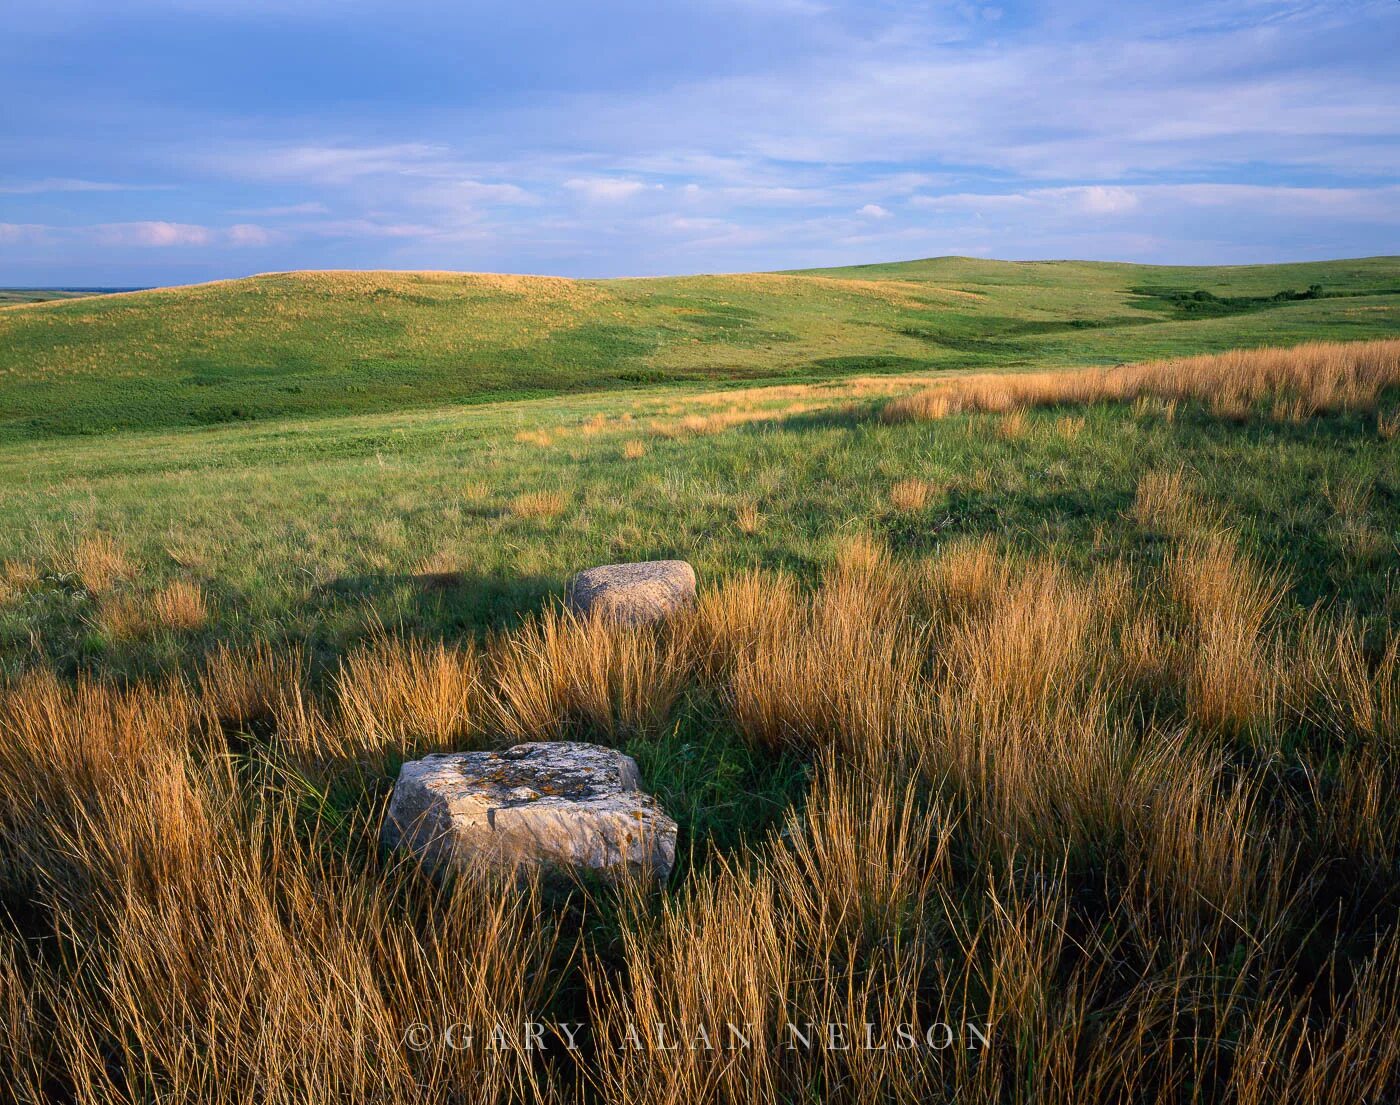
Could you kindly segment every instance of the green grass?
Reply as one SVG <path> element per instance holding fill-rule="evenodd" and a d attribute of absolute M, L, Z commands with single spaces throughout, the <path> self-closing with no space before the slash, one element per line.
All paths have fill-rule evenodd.
<path fill-rule="evenodd" d="M 82 434 L 396 411 L 668 383 L 823 379 L 861 373 L 1106 363 L 1304 340 L 1382 337 L 1400 329 L 1400 257 L 1307 264 L 1221 268 L 1171 268 L 1077 262 L 1018 263 L 951 258 L 784 275 L 705 276 L 642 280 L 578 281 L 436 273 L 298 273 L 0 310 L 0 441 L 35 441 Z M 1318 298 L 1275 299 L 1317 286 Z"/>
<path fill-rule="evenodd" d="M 704 580 L 750 565 L 781 567 L 813 580 L 842 535 L 870 531 L 904 556 L 924 556 L 959 535 L 994 534 L 1013 546 L 1048 552 L 1083 568 L 1114 558 L 1155 565 L 1165 545 L 1128 517 L 1137 481 L 1149 469 L 1184 465 L 1257 555 L 1289 572 L 1295 601 L 1345 603 L 1380 626 L 1397 618 L 1395 552 L 1400 536 L 1400 440 L 1382 440 L 1374 416 L 1334 415 L 1298 424 L 1257 420 L 1242 426 L 1184 407 L 1172 421 L 1111 404 L 1090 408 L 1082 432 L 1063 436 L 1056 411 L 1029 412 L 1027 434 L 1007 441 L 995 416 L 967 415 L 927 424 L 886 425 L 839 406 L 708 434 L 668 436 L 647 429 L 665 411 L 710 409 L 703 399 L 677 400 L 674 390 L 656 389 L 624 395 L 596 395 L 393 414 L 122 435 L 0 447 L 0 559 L 33 563 L 45 580 L 0 606 L 0 650 L 10 668 L 37 663 L 138 674 L 187 665 L 216 639 L 294 641 L 328 662 L 382 624 L 445 638 L 476 635 L 554 600 L 570 573 L 596 563 L 676 556 L 692 560 Z M 143 594 L 176 577 L 197 580 L 210 598 L 214 618 L 207 630 L 121 639 L 101 631 L 86 593 L 70 578 L 72 542 L 97 530 L 117 535 L 139 567 L 130 589 Z M 900 513 L 887 500 L 891 484 L 911 476 L 945 487 L 922 512 Z M 557 518 L 520 517 L 510 509 L 517 494 L 561 490 L 567 505 Z M 515 440 L 521 429 L 549 431 L 551 445 Z M 628 441 L 645 442 L 645 456 L 625 459 Z M 759 514 L 757 528 L 739 525 L 745 506 Z M 600 414 L 611 420 L 595 433 L 584 422 Z"/>
<path fill-rule="evenodd" d="M 0 307 L 16 305 L 68 300 L 101 294 L 99 289 L 52 289 L 0 288 Z"/>
<path fill-rule="evenodd" d="M 290 276 L 1 312 L 0 673 L 95 674 L 118 683 L 198 671 L 218 646 L 262 644 L 309 656 L 312 700 L 329 703 L 338 662 L 387 630 L 455 644 L 485 637 L 558 600 L 569 575 L 593 563 L 678 556 L 694 563 L 704 588 L 749 565 L 784 569 L 813 584 L 849 536 L 869 533 L 907 564 L 931 557 L 952 542 L 981 535 L 1083 572 L 1123 563 L 1140 589 L 1158 586 L 1173 539 L 1134 517 L 1134 494 L 1145 472 L 1186 468 L 1196 496 L 1234 531 L 1244 552 L 1287 580 L 1282 622 L 1313 606 L 1354 613 L 1372 654 L 1400 627 L 1400 395 L 1386 395 L 1379 413 L 1226 422 L 1193 403 L 1028 410 L 1022 427 L 990 413 L 888 425 L 873 416 L 878 390 L 844 375 L 1111 361 L 1263 343 L 1396 333 L 1395 259 L 1241 270 L 1154 270 L 1112 265 L 1020 265 L 952 259 L 838 272 L 812 282 L 719 277 L 590 285 L 491 283 L 459 276 Z M 1355 763 L 1344 735 L 1304 727 L 1272 747 L 1181 728 L 1180 762 L 1218 743 L 1222 801 L 1228 780 L 1257 781 L 1260 816 L 1218 823 L 1265 856 L 1279 843 L 1302 854 L 1288 912 L 1265 930 L 1266 905 L 1201 939 L 1165 887 L 1159 927 L 1133 935 L 1115 904 L 1138 893 L 1139 854 L 1118 837 L 1124 787 L 1136 818 L 1160 799 L 1135 778 L 1147 760 L 1104 739 L 1110 774 L 1033 776 L 1021 786 L 1068 786 L 1065 802 L 1029 814 L 1027 839 L 1007 848 L 980 782 L 943 778 L 935 744 L 917 798 L 951 811 L 949 891 L 866 920 L 851 943 L 796 926 L 799 974 L 833 989 L 878 974 L 886 948 L 925 947 L 931 964 L 917 991 L 938 997 L 964 961 L 1047 955 L 1033 967 L 1048 1010 L 1092 971 L 1081 1033 L 1111 1045 L 1124 998 L 1161 985 L 1181 997 L 1180 1038 L 1205 1042 L 1190 1072 L 1207 1100 L 1234 1055 L 1241 1009 L 1264 1022 L 1285 1019 L 1264 999 L 1281 970 L 1298 992 L 1317 987 L 1316 1021 L 1337 1014 L 1325 988 L 1348 980 L 1394 930 L 1394 849 L 1362 863 L 1325 836 L 1328 813 Z M 691 681 L 656 729 L 601 734 L 570 718 L 568 736 L 622 744 L 680 828 L 681 855 L 665 904 L 703 935 L 704 899 L 725 862 L 766 863 L 781 847 L 784 817 L 803 823 L 816 778 L 811 750 L 770 745 L 745 732 L 723 686 Z M 275 820 L 290 801 L 299 834 L 318 850 L 315 892 L 334 902 L 382 872 L 376 824 L 399 761 L 426 751 L 424 734 L 307 768 L 293 735 L 257 717 L 226 736 L 242 799 Z M 606 897 L 573 895 L 522 921 L 562 933 L 556 953 L 510 964 L 551 978 L 546 1020 L 585 1021 L 593 1007 L 579 946 L 613 979 L 629 969 L 632 918 Z M 96 965 L 85 1017 L 115 1038 L 106 935 L 55 941 L 29 880 L 50 875 L 37 863 L 0 882 L 0 903 L 27 958 Z M 1055 878 L 1067 878 L 1065 946 L 1050 955 L 1031 941 L 968 948 L 951 920 L 999 940 L 986 918 L 1061 900 Z M 143 610 L 175 580 L 201 587 L 209 622 L 179 630 L 103 614 L 113 599 Z M 94 594 L 76 572 L 75 546 L 100 533 L 123 549 L 130 569 L 109 593 Z M 171 936 L 221 925 L 242 965 L 251 931 L 240 913 L 211 918 L 191 907 L 148 948 L 154 963 L 171 959 Z M 1027 1032 L 993 1054 L 1033 1092 L 1045 1033 Z M 1115 722 L 1143 744 L 1180 722 L 1173 699 L 1158 719 L 1128 698 Z M 132 1052 L 197 1041 L 200 1030 L 164 1020 Z M 912 478 L 931 485 L 923 508 L 898 510 L 890 488 Z M 394 908 L 436 919 L 443 899 L 426 885 Z M 514 509 L 520 495 L 560 494 L 559 513 L 531 516 Z M 751 394 L 717 384 L 742 380 L 820 381 Z M 822 860 L 813 882 L 844 886 L 853 869 Z M 310 971 L 322 973 L 322 947 L 295 932 Z M 200 1061 L 190 1068 L 212 1085 L 238 1074 Z M 1240 937 L 1286 949 L 1283 959 L 1256 958 Z M 878 871 L 887 859 L 861 841 L 851 854 Z M 1049 741 L 1025 761 L 1063 762 L 1066 753 Z M 278 1009 L 276 994 L 242 996 L 248 1010 Z M 1381 795 L 1394 776 L 1388 759 L 1369 776 Z M 1214 847 L 1209 819 L 1180 829 Z M 202 852 L 196 885 L 219 888 Z M 716 942 L 742 959 L 744 932 Z M 1321 282 L 1325 296 L 1276 299 Z M 465 740 L 498 744 L 503 734 L 485 728 Z M 268 872 L 298 870 L 271 849 Z M 105 811 L 102 788 L 75 805 Z M 210 971 L 192 956 L 200 995 Z M 724 427 L 725 415 L 766 417 Z"/>
<path fill-rule="evenodd" d="M 1132 519 L 1134 492 L 1145 471 L 1186 466 L 1202 498 L 1238 532 L 1252 556 L 1287 573 L 1290 606 L 1348 608 L 1364 621 L 1376 643 L 1400 624 L 1400 439 L 1382 440 L 1374 416 L 1334 415 L 1295 425 L 1260 419 L 1240 426 L 1187 406 L 1171 418 L 1114 404 L 1086 409 L 1083 429 L 1066 433 L 1058 410 L 1029 411 L 1023 436 L 1003 438 L 996 415 L 955 416 L 934 423 L 881 424 L 865 404 L 845 408 L 835 387 L 828 408 L 782 417 L 787 399 L 770 402 L 775 418 L 703 435 L 655 433 L 653 421 L 674 427 L 676 411 L 711 409 L 706 393 L 692 386 L 383 414 L 122 434 L 0 446 L 0 561 L 33 566 L 38 582 L 14 587 L 0 603 L 0 657 L 7 675 L 33 668 L 134 679 L 199 670 L 211 648 L 265 642 L 310 656 L 313 684 L 321 685 L 348 653 L 384 630 L 451 642 L 482 637 L 558 600 L 568 575 L 592 563 L 676 556 L 693 561 L 704 586 L 748 566 L 782 568 L 813 584 L 846 536 L 870 532 L 904 560 L 927 557 L 961 536 L 993 535 L 1010 548 L 1051 556 L 1079 570 L 1121 560 L 1143 576 L 1157 572 L 1171 542 Z M 715 701 L 686 700 L 667 729 L 626 745 L 686 836 L 682 867 L 757 839 L 803 800 L 808 776 L 802 762 L 755 752 Z M 114 534 L 135 569 L 117 591 L 143 603 L 171 580 L 195 580 L 210 604 L 210 624 L 198 629 L 127 633 L 103 623 L 100 602 L 74 575 L 71 548 L 84 534 Z M 384 770 L 340 795 L 340 815 L 363 814 L 385 795 L 393 773 Z M 568 505 L 554 518 L 520 518 L 511 509 L 518 494 L 562 490 Z M 895 510 L 889 488 L 911 477 L 942 487 L 918 512 Z M 625 458 L 627 442 L 645 443 L 645 456 Z M 544 430 L 548 446 L 516 437 Z M 740 524 L 745 507 L 757 512 L 757 526 Z"/>
<path fill-rule="evenodd" d="M 1145 571 L 1157 567 L 1167 543 L 1130 520 L 1135 485 L 1146 470 L 1184 466 L 1258 557 L 1289 572 L 1292 602 L 1348 605 L 1380 633 L 1400 619 L 1394 564 L 1400 529 L 1400 442 L 1381 439 L 1374 417 L 1335 415 L 1295 425 L 1261 419 L 1239 426 L 1186 407 L 1172 421 L 1112 404 L 1089 409 L 1081 432 L 1062 434 L 1057 411 L 1029 412 L 1024 436 L 1005 439 L 994 416 L 960 416 L 929 424 L 884 425 L 871 417 L 872 394 L 838 378 L 855 373 L 1107 361 L 1264 342 L 1395 332 L 1400 296 L 1363 294 L 1394 280 L 1400 261 L 1227 270 L 944 260 L 818 274 L 818 280 L 707 277 L 598 284 L 492 282 L 454 276 L 283 276 L 4 312 L 0 325 L 30 336 L 29 365 L 45 338 L 50 374 L 25 369 L 24 345 L 7 344 L 0 400 L 42 406 L 43 417 L 13 418 L 0 436 L 0 557 L 22 582 L 0 586 L 0 666 L 135 677 L 197 669 L 210 647 L 268 641 L 309 653 L 317 679 L 381 627 L 450 640 L 483 636 L 555 601 L 578 568 L 615 560 L 685 557 L 707 582 L 752 565 L 786 569 L 814 583 L 842 537 L 868 531 L 902 557 L 919 558 L 962 536 L 986 534 L 1086 569 L 1117 558 Z M 692 702 L 665 738 L 633 749 L 695 839 L 731 846 L 770 823 L 791 799 L 800 774 L 752 756 L 711 703 Z M 208 625 L 184 631 L 114 625 L 74 573 L 72 547 L 90 533 L 114 534 L 135 568 L 117 592 L 141 605 L 175 579 L 198 583 L 210 608 Z M 1178 319 L 1177 290 L 1251 301 L 1246 309 Z M 701 434 L 684 432 L 684 418 L 750 407 L 772 418 Z M 912 477 L 939 487 L 923 510 L 902 513 L 889 502 L 891 485 Z M 561 491 L 566 506 L 557 517 L 524 517 L 512 508 L 518 495 Z M 749 396 L 715 384 L 746 378 L 827 382 Z M 409 388 L 365 364 L 390 350 Z M 1321 282 L 1334 298 L 1267 299 Z M 220 421 L 222 402 L 237 402 L 239 419 Z M 115 432 L 84 435 L 101 416 Z M 520 399 L 521 392 L 580 392 Z"/>

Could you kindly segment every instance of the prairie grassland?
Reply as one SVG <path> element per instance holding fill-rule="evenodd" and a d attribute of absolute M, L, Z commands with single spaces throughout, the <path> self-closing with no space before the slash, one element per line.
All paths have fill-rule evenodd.
<path fill-rule="evenodd" d="M 297 663 L 265 650 L 211 653 L 200 676 L 125 686 L 36 672 L 11 683 L 0 702 L 0 803 L 7 924 L 0 956 L 5 1023 L 0 1058 L 19 1100 L 381 1101 L 608 1100 L 1308 1101 L 1385 1100 L 1400 1089 L 1400 947 L 1396 940 L 1400 846 L 1400 642 L 1370 651 L 1347 618 L 1284 611 L 1275 578 L 1215 530 L 1181 535 L 1162 571 L 1139 578 L 1119 563 L 1082 575 L 1049 558 L 1011 555 L 988 539 L 957 541 L 932 558 L 902 561 L 867 539 L 851 540 L 810 592 L 781 572 L 752 572 L 706 589 L 696 612 L 661 631 L 624 630 L 550 610 L 478 647 L 384 636 L 348 656 L 318 692 Z M 675 728 L 724 730 L 761 760 L 793 755 L 812 766 L 803 798 L 736 846 L 693 852 L 678 886 L 659 902 L 639 888 L 580 888 L 571 901 L 469 875 L 441 886 L 375 844 L 393 765 L 429 750 L 563 736 L 623 745 L 649 765 Z M 587 1023 L 583 1049 L 489 1051 L 485 1036 L 500 1023 L 517 1046 L 524 1021 Z M 477 1026 L 474 1048 L 408 1046 L 404 1035 L 414 1024 Z M 720 1046 L 638 1051 L 616 1045 L 631 1024 L 691 1043 L 702 1031 Z M 843 1025 L 851 1050 L 790 1045 L 808 1026 Z M 732 1024 L 750 1046 L 728 1049 Z"/>
<path fill-rule="evenodd" d="M 755 565 L 786 568 L 811 585 L 841 534 L 868 532 L 903 555 L 927 555 L 954 537 L 998 533 L 1021 550 L 1047 549 L 1079 569 L 1110 556 L 1153 567 L 1176 528 L 1162 487 L 1137 485 L 1176 472 L 1235 526 L 1260 557 L 1288 572 L 1296 602 L 1344 601 L 1380 625 L 1400 619 L 1395 580 L 1397 439 L 1384 428 L 1396 416 L 1393 398 L 1367 411 L 1383 380 L 1344 364 L 1333 377 L 1366 394 L 1298 420 L 1274 418 L 1274 398 L 1263 394 L 1243 422 L 1213 412 L 1210 402 L 1143 395 L 1070 408 L 1029 406 L 995 414 L 953 408 L 957 379 L 916 402 L 921 417 L 934 404 L 936 420 L 903 421 L 904 397 L 929 390 L 927 376 L 871 377 L 757 389 L 577 397 L 391 415 L 129 435 L 0 448 L 0 667 L 12 673 L 37 665 L 70 674 L 95 669 L 128 678 L 172 674 L 213 643 L 285 642 L 331 664 L 380 624 L 427 636 L 478 636 L 540 606 L 581 565 L 680 555 L 712 579 Z M 1318 354 L 1384 368 L 1390 343 L 1355 343 Z M 198 590 L 205 615 L 167 616 L 158 597 L 171 587 Z M 1306 364 L 1306 350 L 1200 361 L 1198 370 L 1267 358 Z"/>
<path fill-rule="evenodd" d="M 1104 369 L 970 376 L 948 381 L 918 394 L 894 399 L 881 411 L 886 420 L 937 420 L 953 412 L 989 412 L 1006 414 L 1002 425 L 1028 408 L 1147 400 L 1204 402 L 1215 416 L 1245 421 L 1259 403 L 1268 401 L 1270 418 L 1298 423 L 1319 413 L 1337 411 L 1374 413 L 1383 392 L 1400 384 L 1400 339 L 1359 343 L 1311 342 L 1291 347 L 1244 350 Z M 1391 432 L 1383 418 L 1379 428 L 1382 437 Z"/>
<path fill-rule="evenodd" d="M 56 443 L 41 455 L 0 450 L 0 1065 L 10 1097 L 27 1102 L 636 1101 L 1311 1102 L 1395 1100 L 1400 1094 L 1400 654 L 1395 555 L 1400 519 L 1393 363 L 1357 345 L 1317 350 L 1198 364 L 1190 387 L 969 410 L 952 397 L 936 419 L 871 417 L 925 381 L 731 394 L 582 397 L 503 407 Z M 484 872 L 441 884 L 378 845 L 378 828 L 398 764 L 423 753 L 557 737 L 622 747 L 682 827 L 681 859 L 668 889 L 506 886 Z M 656 631 L 577 620 L 553 602 L 568 572 L 606 559 L 686 556 L 703 579 L 695 611 Z M 544 1052 L 523 1049 L 523 1022 L 585 1024 L 576 1052 L 549 1029 Z M 1237 409 L 1211 405 L 1221 363 L 1242 379 Z M 1304 365 L 1336 366 L 1325 395 Z M 1277 405 L 1307 392 L 1296 419 Z"/>
<path fill-rule="evenodd" d="M 297 272 L 72 301 L 0 308 L 0 441 L 31 441 L 124 430 L 194 427 L 413 409 L 670 383 L 831 379 L 855 374 L 979 369 L 1000 371 L 1145 359 L 1320 338 L 1355 340 L 1392 334 L 1400 318 L 1400 259 L 1381 257 L 1332 262 L 1225 268 L 1179 268 L 1083 263 L 1019 263 L 953 258 L 825 272 L 592 281 L 473 273 L 423 272 Z M 1318 296 L 1292 297 L 1313 284 L 1323 289 Z M 1195 291 L 1210 296 L 1205 314 Z"/>

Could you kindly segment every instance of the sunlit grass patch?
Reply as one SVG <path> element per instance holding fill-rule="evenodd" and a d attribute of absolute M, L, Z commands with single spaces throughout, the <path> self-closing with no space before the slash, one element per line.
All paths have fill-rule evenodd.
<path fill-rule="evenodd" d="M 209 620 L 209 612 L 202 589 L 197 583 L 187 580 L 173 580 L 152 595 L 151 604 L 152 616 L 155 622 L 163 628 L 179 631 L 190 631 L 203 628 Z"/>
<path fill-rule="evenodd" d="M 1400 385 L 1400 340 L 1379 340 L 1354 343 L 1311 342 L 1292 347 L 1246 350 L 1116 367 L 991 376 L 972 376 L 946 382 L 932 391 L 892 400 L 880 412 L 886 421 L 914 421 L 942 418 L 952 411 L 1003 413 L 1047 406 L 1078 406 L 1104 402 L 1134 402 L 1140 415 L 1171 402 L 1202 401 L 1215 416 L 1237 423 L 1251 418 L 1257 404 L 1271 400 L 1276 418 L 1297 422 L 1326 411 L 1374 412 L 1384 390 Z"/>
<path fill-rule="evenodd" d="M 915 478 L 897 481 L 889 490 L 889 502 L 894 509 L 904 512 L 916 512 L 925 509 L 941 490 L 940 486 L 932 481 Z"/>
<path fill-rule="evenodd" d="M 72 569 L 87 589 L 95 593 L 109 592 L 119 583 L 132 579 L 137 571 L 129 556 L 120 543 L 109 535 L 100 533 L 85 536 L 78 540 L 71 554 Z"/>
<path fill-rule="evenodd" d="M 518 518 L 536 520 L 550 520 L 558 517 L 567 509 L 569 500 L 564 492 L 556 490 L 539 490 L 519 494 L 510 501 L 510 513 Z"/>

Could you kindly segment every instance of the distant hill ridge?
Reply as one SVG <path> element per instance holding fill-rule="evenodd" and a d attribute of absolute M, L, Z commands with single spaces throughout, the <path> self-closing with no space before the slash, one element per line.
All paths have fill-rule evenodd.
<path fill-rule="evenodd" d="M 1251 345 L 1400 334 L 1400 257 L 1273 265 L 1186 267 L 1069 261 L 1016 262 L 940 257 L 906 262 L 784 272 L 602 280 L 483 273 L 342 271 L 273 273 L 242 279 L 6 307 L 0 311 L 0 440 L 403 409 L 669 382 L 807 380 L 853 373 L 1028 368 L 1048 365 L 1110 363 Z"/>

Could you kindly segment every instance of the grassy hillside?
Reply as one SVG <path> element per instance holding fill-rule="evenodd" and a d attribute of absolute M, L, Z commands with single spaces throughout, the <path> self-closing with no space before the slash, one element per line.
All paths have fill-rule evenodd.
<path fill-rule="evenodd" d="M 275 417 L 365 413 L 681 381 L 807 380 L 865 372 L 928 371 L 1111 362 L 1308 339 L 1381 337 L 1400 330 L 1400 257 L 1245 268 L 1168 268 L 1092 263 L 1019 263 L 946 258 L 821 272 L 609 281 L 439 273 L 297 273 L 67 302 L 11 307 L 0 311 L 0 440 L 35 440 L 60 435 L 252 421 Z"/>
<path fill-rule="evenodd" d="M 1169 369 L 947 378 L 880 377 L 750 389 L 673 386 L 442 408 L 0 444 L 0 1008 L 0 1070 L 23 1101 L 420 1102 L 960 1101 L 1017 1105 L 1126 1101 L 1255 1102 L 1400 1101 L 1400 591 L 1395 582 L 1400 522 L 1400 342 L 1221 357 Z M 379 846 L 380 817 L 400 762 L 432 751 L 505 746 L 523 739 L 583 739 L 625 749 L 681 829 L 678 870 L 660 894 L 618 894 L 590 883 L 568 897 L 475 875 L 439 884 Z M 554 607 L 569 573 L 601 561 L 677 555 L 694 561 L 702 584 L 697 610 L 658 630 L 573 621 Z M 579 1052 L 405 1045 L 410 1028 L 522 1023 L 587 1024 Z M 753 1024 L 746 1050 L 614 1047 L 626 1022 L 681 1035 Z M 789 1047 L 787 1023 L 871 1027 L 882 1050 Z M 896 1032 L 974 1024 L 986 1044 L 899 1049 Z"/>
<path fill-rule="evenodd" d="M 17 288 L 0 288 L 0 307 L 24 304 L 33 304 L 54 301 L 62 301 L 102 294 L 107 291 L 117 291 L 121 289 L 63 289 L 45 288 L 39 289 Z"/>
<path fill-rule="evenodd" d="M 285 641 L 332 661 L 380 622 L 435 636 L 479 633 L 545 604 L 577 567 L 612 560 L 683 556 L 710 579 L 756 564 L 815 580 L 841 536 L 864 530 L 904 554 L 924 555 L 961 536 L 995 536 L 1025 551 L 1048 551 L 1085 570 L 1107 557 L 1152 564 L 1163 549 L 1153 532 L 1122 525 L 1144 472 L 1182 467 L 1258 554 L 1286 570 L 1301 602 L 1344 601 L 1383 628 L 1400 621 L 1392 575 L 1400 524 L 1400 441 L 1392 395 L 1377 416 L 1337 409 L 1314 418 L 1293 405 L 1185 402 L 1166 407 L 1106 401 L 1076 411 L 1074 400 L 1028 393 L 951 406 L 927 425 L 887 425 L 872 415 L 919 405 L 929 377 L 860 377 L 818 384 L 715 390 L 690 385 L 382 414 L 122 434 L 0 446 L 0 559 L 47 586 L 16 589 L 0 611 L 0 649 L 12 668 L 41 661 L 70 671 L 95 666 L 141 675 L 199 654 L 188 635 L 144 623 L 131 605 L 84 605 L 77 547 L 90 533 L 116 540 L 131 566 L 130 598 L 146 605 L 167 584 L 191 580 L 205 590 L 210 620 L 197 636 L 210 640 Z M 912 511 L 895 501 L 897 484 L 927 483 L 925 501 Z M 981 397 L 975 377 L 955 385 Z"/>

